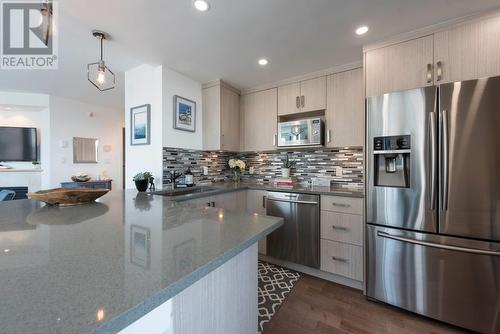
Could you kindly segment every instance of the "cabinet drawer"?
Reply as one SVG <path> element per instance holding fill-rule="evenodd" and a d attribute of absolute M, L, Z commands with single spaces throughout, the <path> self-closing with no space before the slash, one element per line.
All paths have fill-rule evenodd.
<path fill-rule="evenodd" d="M 359 198 L 355 198 L 336 196 L 327 196 L 321 195 L 321 210 L 331 211 L 336 212 L 353 214 L 362 215 L 363 213 L 363 199 Z"/>
<path fill-rule="evenodd" d="M 321 213 L 321 238 L 324 239 L 352 244 L 362 246 L 363 234 L 363 216 L 357 215 L 333 212 L 323 210 Z"/>
<path fill-rule="evenodd" d="M 331 241 L 322 239 L 321 242 L 321 270 L 353 279 L 360 281 L 363 281 L 363 247 Z"/>

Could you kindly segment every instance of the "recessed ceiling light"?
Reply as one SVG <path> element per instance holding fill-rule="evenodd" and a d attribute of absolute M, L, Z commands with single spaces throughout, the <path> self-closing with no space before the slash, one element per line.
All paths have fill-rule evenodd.
<path fill-rule="evenodd" d="M 361 35 L 365 34 L 369 30 L 368 26 L 361 26 L 356 29 L 356 33 L 357 35 Z"/>
<path fill-rule="evenodd" d="M 268 60 L 264 58 L 262 58 L 258 60 L 258 64 L 262 66 L 266 66 L 268 64 Z"/>
<path fill-rule="evenodd" d="M 193 3 L 194 7 L 199 11 L 203 11 L 201 12 L 207 11 L 210 7 L 207 1 L 203 0 L 195 0 Z"/>

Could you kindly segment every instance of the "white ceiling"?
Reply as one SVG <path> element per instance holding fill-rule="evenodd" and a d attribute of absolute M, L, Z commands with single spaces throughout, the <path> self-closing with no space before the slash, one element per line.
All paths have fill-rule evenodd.
<path fill-rule="evenodd" d="M 210 0 L 211 10 L 204 13 L 194 11 L 191 0 L 152 0 L 148 1 L 128 0 L 59 0 L 59 71 L 0 71 L 0 90 L 23 91 L 52 94 L 108 106 L 124 107 L 123 72 L 141 63 L 162 64 L 202 82 L 221 78 L 242 89 L 360 60 L 362 45 L 384 39 L 390 36 L 499 6 L 500 0 L 264 0 Z M 100 29 L 111 33 L 113 40 L 105 44 L 105 58 L 112 70 L 118 73 L 118 88 L 101 94 L 86 80 L 86 64 L 98 60 L 98 43 L 90 34 L 90 29 Z M 362 24 L 370 25 L 370 31 L 362 37 L 354 35 L 355 28 Z M 258 67 L 257 59 L 261 57 L 267 57 L 271 63 L 265 68 Z"/>

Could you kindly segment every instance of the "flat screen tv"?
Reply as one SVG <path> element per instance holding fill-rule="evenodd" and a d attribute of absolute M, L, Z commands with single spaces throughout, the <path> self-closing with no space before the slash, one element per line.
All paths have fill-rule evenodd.
<path fill-rule="evenodd" d="M 6 127 L 0 127 L 0 162 L 11 161 L 34 161 L 38 160 L 37 153 L 37 135 L 36 128 Z"/>

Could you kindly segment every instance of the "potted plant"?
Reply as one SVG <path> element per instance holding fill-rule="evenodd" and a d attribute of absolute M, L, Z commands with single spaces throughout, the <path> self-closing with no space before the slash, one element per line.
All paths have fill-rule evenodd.
<path fill-rule="evenodd" d="M 239 182 L 241 178 L 241 174 L 245 169 L 246 166 L 244 161 L 243 161 L 239 159 L 230 159 L 228 163 L 229 167 L 233 172 L 233 181 L 235 182 Z"/>
<path fill-rule="evenodd" d="M 289 156 L 290 155 L 286 154 L 286 158 L 284 159 L 283 160 L 282 173 L 282 177 L 285 178 L 289 178 L 290 176 L 290 170 L 296 165 L 296 161 L 294 160 L 290 160 Z"/>
<path fill-rule="evenodd" d="M 38 169 L 40 166 L 40 162 L 38 161 L 32 161 L 32 165 L 34 169 Z"/>
<path fill-rule="evenodd" d="M 140 172 L 142 173 L 138 173 L 133 177 L 133 181 L 135 182 L 136 187 L 139 192 L 145 192 L 148 188 L 149 183 L 151 179 L 153 179 L 152 173 L 148 172 Z"/>

